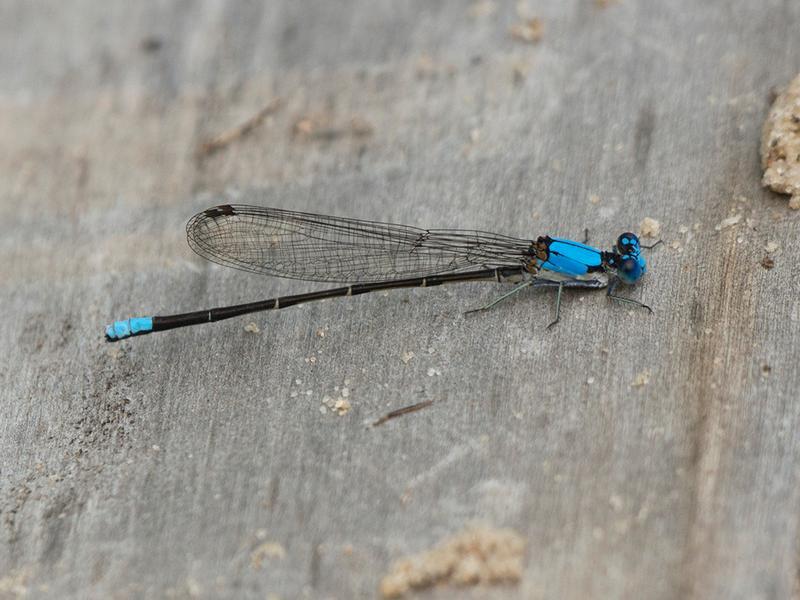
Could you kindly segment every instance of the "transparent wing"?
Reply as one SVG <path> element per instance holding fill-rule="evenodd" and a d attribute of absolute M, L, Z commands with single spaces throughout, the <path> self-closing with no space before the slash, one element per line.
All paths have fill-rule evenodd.
<path fill-rule="evenodd" d="M 464 230 L 426 230 L 410 226 L 320 215 L 270 208 L 242 205 L 222 205 L 207 210 L 194 216 L 187 224 L 188 243 L 197 254 L 213 262 L 251 272 L 289 278 L 326 282 L 368 282 L 426 276 L 482 266 L 488 267 L 524 265 L 529 259 L 530 241 L 485 232 Z"/>

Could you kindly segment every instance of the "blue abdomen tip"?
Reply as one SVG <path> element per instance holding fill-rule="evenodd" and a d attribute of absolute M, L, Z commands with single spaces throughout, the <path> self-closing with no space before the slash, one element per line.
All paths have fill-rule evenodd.
<path fill-rule="evenodd" d="M 106 327 L 106 337 L 107 341 L 117 341 L 131 336 L 149 333 L 153 330 L 152 317 L 138 317 L 114 322 L 113 324 Z"/>

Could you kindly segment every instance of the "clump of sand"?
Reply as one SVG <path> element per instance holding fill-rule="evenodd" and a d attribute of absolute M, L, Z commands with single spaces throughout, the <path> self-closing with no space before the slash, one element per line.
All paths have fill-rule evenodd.
<path fill-rule="evenodd" d="M 763 128 L 761 148 L 762 165 L 764 172 L 762 184 L 775 192 L 791 196 L 789 206 L 794 209 L 800 209 L 800 76 L 799 74 L 775 100 Z"/>
<path fill-rule="evenodd" d="M 485 526 L 473 526 L 451 537 L 447 538 L 430 550 L 406 557 L 394 563 L 390 571 L 381 581 L 380 590 L 384 598 L 400 598 L 412 589 L 421 589 L 436 585 L 452 584 L 460 586 L 484 584 L 484 585 L 517 583 L 522 577 L 525 541 L 518 533 L 510 529 L 497 529 Z"/>

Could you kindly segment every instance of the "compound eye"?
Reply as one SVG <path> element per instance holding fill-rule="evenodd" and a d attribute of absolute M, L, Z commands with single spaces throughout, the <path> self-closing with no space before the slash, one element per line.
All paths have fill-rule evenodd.
<path fill-rule="evenodd" d="M 636 235 L 630 232 L 627 232 L 620 235 L 618 238 L 616 246 L 619 253 L 623 255 L 631 255 L 635 256 L 639 254 L 641 250 L 639 239 Z"/>
<path fill-rule="evenodd" d="M 642 276 L 645 270 L 644 261 L 629 255 L 623 257 L 617 270 L 618 274 L 623 281 L 629 284 L 637 282 Z"/>

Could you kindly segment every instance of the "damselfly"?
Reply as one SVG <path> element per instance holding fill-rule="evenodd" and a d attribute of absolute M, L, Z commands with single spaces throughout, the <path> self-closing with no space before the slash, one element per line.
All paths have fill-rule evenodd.
<path fill-rule="evenodd" d="M 217 321 L 259 311 L 278 309 L 314 300 L 354 295 L 396 288 L 427 287 L 456 282 L 491 280 L 517 283 L 516 287 L 488 304 L 467 313 L 485 310 L 527 287 L 557 288 L 556 318 L 548 327 L 559 321 L 562 290 L 607 288 L 607 297 L 652 311 L 646 304 L 614 294 L 618 283 L 633 285 L 646 273 L 646 263 L 638 237 L 629 231 L 619 236 L 612 250 L 603 251 L 583 243 L 556 237 L 544 236 L 529 240 L 474 230 L 432 229 L 244 205 L 220 205 L 196 214 L 187 224 L 188 243 L 197 254 L 216 263 L 255 273 L 310 281 L 347 283 L 342 287 L 169 316 L 137 317 L 115 322 L 106 328 L 106 340 L 113 341 L 152 332 Z"/>

